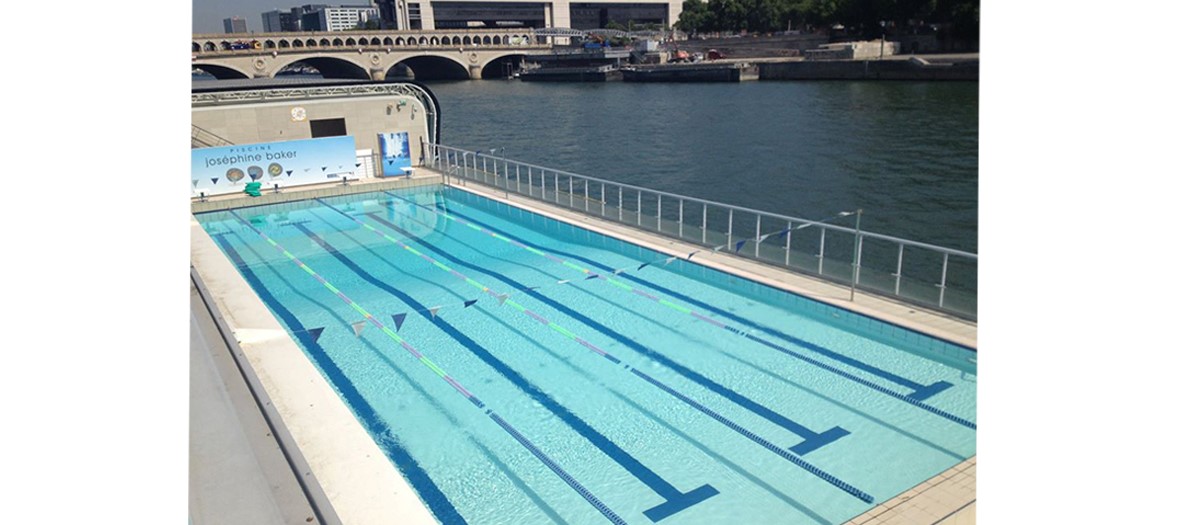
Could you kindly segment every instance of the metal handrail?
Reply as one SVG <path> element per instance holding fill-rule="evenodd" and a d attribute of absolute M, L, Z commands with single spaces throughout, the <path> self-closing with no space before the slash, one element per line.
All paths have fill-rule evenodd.
<path fill-rule="evenodd" d="M 192 139 L 196 140 L 207 147 L 211 147 L 233 145 L 234 143 L 224 138 L 194 124 L 191 124 L 192 128 Z"/>
<path fill-rule="evenodd" d="M 441 145 L 428 144 L 428 145 L 474 155 L 511 163 L 525 167 L 531 167 L 549 172 L 583 179 L 642 192 L 713 206 L 804 224 L 822 224 L 818 221 L 791 216 L 698 198 L 628 184 L 574 173 L 558 169 L 541 166 L 521 161 L 517 161 L 494 155 Z M 962 257 L 977 258 L 977 254 L 930 244 L 872 232 L 860 229 L 859 235 L 951 254 Z M 832 224 L 822 223 L 826 228 L 853 234 L 858 233 L 855 229 Z"/>
<path fill-rule="evenodd" d="M 864 289 L 861 273 L 861 252 L 866 238 L 883 241 L 897 246 L 897 271 L 887 274 L 895 279 L 890 291 L 879 284 L 869 287 L 875 290 L 910 303 L 930 307 L 965 318 L 975 319 L 974 305 L 968 312 L 947 307 L 945 301 L 948 267 L 952 256 L 977 265 L 978 255 L 974 253 L 862 230 L 858 227 L 851 228 L 826 222 L 851 212 L 820 220 L 806 219 L 662 191 L 512 160 L 505 157 L 436 144 L 426 144 L 430 165 L 438 167 L 443 164 L 456 168 L 447 174 L 460 180 L 480 180 L 468 173 L 472 169 L 478 174 L 482 173 L 484 182 L 495 173 L 494 187 L 536 198 L 533 171 L 539 171 L 541 200 L 548 201 L 546 184 L 553 183 L 553 202 L 558 205 L 585 211 L 595 211 L 599 216 L 617 222 L 651 228 L 643 223 L 643 196 L 655 196 L 657 209 L 655 231 L 700 245 L 709 246 L 709 210 L 728 211 L 728 227 L 723 233 L 725 243 L 712 249 L 734 250 L 736 256 L 751 257 L 734 249 L 741 240 L 753 241 L 753 259 L 808 273 L 830 281 L 850 284 L 853 299 L 857 288 Z M 937 303 L 902 294 L 903 262 L 907 247 L 931 251 L 941 256 L 942 262 L 938 284 L 926 283 L 938 289 Z M 828 230 L 853 235 L 853 255 L 850 276 L 845 279 L 824 271 L 825 246 Z M 791 237 L 793 232 L 813 226 L 820 230 L 817 269 L 810 269 L 791 262 Z M 685 238 L 684 205 L 685 201 L 701 205 L 700 238 Z M 766 239 L 773 235 L 785 236 L 784 259 L 771 261 L 758 254 Z M 746 219 L 756 220 L 755 235 L 744 239 L 734 237 L 734 212 L 750 215 Z M 670 199 L 679 201 L 678 231 L 664 228 L 664 201 Z M 767 218 L 787 222 L 787 229 L 762 234 L 763 221 Z M 634 193 L 635 210 L 624 210 L 624 190 Z M 598 195 L 591 195 L 590 183 L 599 184 Z M 624 212 L 635 215 L 634 223 L 626 221 Z M 850 262 L 828 256 L 827 259 L 844 265 Z M 515 169 L 515 189 L 510 178 L 510 167 Z M 618 210 L 607 214 L 607 205 Z M 608 197 L 606 189 L 607 185 L 613 187 Z M 527 172 L 528 182 L 523 181 Z M 502 189 L 500 177 L 504 177 Z"/>

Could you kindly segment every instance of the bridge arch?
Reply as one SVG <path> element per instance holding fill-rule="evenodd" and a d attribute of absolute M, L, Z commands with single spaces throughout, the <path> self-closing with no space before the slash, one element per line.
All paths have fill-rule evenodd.
<path fill-rule="evenodd" d="M 199 69 L 211 75 L 220 80 L 233 79 L 246 79 L 252 77 L 247 72 L 232 66 L 208 62 L 192 62 L 192 69 Z"/>
<path fill-rule="evenodd" d="M 462 42 L 464 46 L 468 46 L 472 45 L 472 42 L 470 36 L 464 36 L 462 40 Z"/>
<path fill-rule="evenodd" d="M 354 38 L 349 37 L 345 42 L 345 45 L 351 47 L 356 46 L 357 44 L 356 40 L 352 39 Z"/>
<path fill-rule="evenodd" d="M 451 57 L 437 54 L 422 54 L 406 58 L 393 65 L 386 74 L 399 66 L 408 67 L 412 72 L 415 80 L 466 80 L 471 78 L 467 65 Z"/>
<path fill-rule="evenodd" d="M 405 39 L 402 37 L 398 37 L 395 41 L 394 45 L 399 46 L 404 46 L 405 44 Z"/>
<path fill-rule="evenodd" d="M 436 36 L 434 36 L 430 38 L 430 43 L 432 46 L 436 46 L 440 45 L 440 39 Z"/>
<path fill-rule="evenodd" d="M 267 39 L 263 44 L 264 49 L 275 49 L 277 46 L 275 41 Z"/>
<path fill-rule="evenodd" d="M 390 46 L 394 45 L 394 41 L 390 37 L 386 37 L 382 40 L 382 44 L 386 46 Z"/>
<path fill-rule="evenodd" d="M 369 44 L 369 40 L 365 37 L 361 37 L 358 42 L 359 45 L 364 46 L 368 46 Z"/>
<path fill-rule="evenodd" d="M 363 64 L 359 64 L 351 59 L 351 54 L 346 59 L 344 55 L 338 56 L 316 56 L 299 58 L 285 57 L 279 54 L 279 58 L 272 66 L 272 71 L 277 72 L 294 64 L 300 63 L 314 68 L 319 71 L 324 79 L 350 79 L 369 80 L 370 78 L 367 68 Z"/>
<path fill-rule="evenodd" d="M 480 72 L 480 78 L 485 79 L 506 78 L 511 72 L 518 71 L 525 56 L 524 52 L 505 52 L 485 62 Z"/>
<path fill-rule="evenodd" d="M 333 46 L 339 47 L 343 45 L 343 41 L 339 38 L 336 38 L 332 40 L 330 45 Z"/>

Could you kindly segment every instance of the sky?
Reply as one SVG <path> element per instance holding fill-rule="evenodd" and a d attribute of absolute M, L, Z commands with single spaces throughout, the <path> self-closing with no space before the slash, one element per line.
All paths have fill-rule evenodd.
<path fill-rule="evenodd" d="M 301 5 L 320 3 L 332 5 L 352 5 L 368 3 L 363 0 L 334 0 L 330 1 L 316 0 L 195 0 L 193 4 L 192 19 L 192 32 L 197 33 L 224 33 L 223 19 L 237 16 L 245 19 L 249 31 L 262 32 L 263 28 L 261 13 L 276 9 L 285 10 Z"/>

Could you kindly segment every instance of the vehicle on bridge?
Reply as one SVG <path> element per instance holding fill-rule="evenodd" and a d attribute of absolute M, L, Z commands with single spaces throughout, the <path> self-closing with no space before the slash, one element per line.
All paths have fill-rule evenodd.
<path fill-rule="evenodd" d="M 242 40 L 238 40 L 230 44 L 229 49 L 232 50 L 245 50 L 252 49 L 256 50 L 262 48 L 262 43 L 256 40 L 246 41 Z"/>

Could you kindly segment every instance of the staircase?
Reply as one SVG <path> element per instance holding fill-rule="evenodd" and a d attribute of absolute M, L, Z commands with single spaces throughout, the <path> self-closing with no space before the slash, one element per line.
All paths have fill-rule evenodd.
<path fill-rule="evenodd" d="M 196 125 L 192 125 L 192 134 L 191 147 L 195 149 L 198 148 L 223 146 L 232 145 L 233 143 L 215 134 Z"/>

